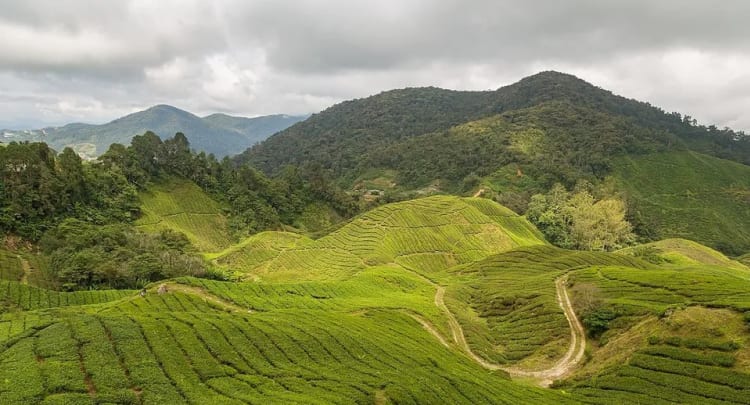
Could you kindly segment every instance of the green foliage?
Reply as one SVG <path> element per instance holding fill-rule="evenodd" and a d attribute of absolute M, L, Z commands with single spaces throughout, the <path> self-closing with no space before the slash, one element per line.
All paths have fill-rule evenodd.
<path fill-rule="evenodd" d="M 557 184 L 545 195 L 538 194 L 533 196 L 529 205 L 527 216 L 531 222 L 538 226 L 550 242 L 560 247 L 587 250 L 602 250 L 611 251 L 631 242 L 634 236 L 631 232 L 631 227 L 625 218 L 626 211 L 624 203 L 620 200 L 615 198 L 604 198 L 598 201 L 585 189 L 579 190 L 571 194 L 561 184 Z"/>
<path fill-rule="evenodd" d="M 38 240 L 46 230 L 53 227 L 64 218 L 71 217 L 99 224 L 129 221 L 137 211 L 137 202 L 134 189 L 119 170 L 103 170 L 95 165 L 84 164 L 72 150 L 66 149 L 58 156 L 43 143 L 12 143 L 0 150 L 0 230 L 5 234 L 11 233 L 32 240 Z"/>
<path fill-rule="evenodd" d="M 492 92 L 455 92 L 432 88 L 394 90 L 363 99 L 341 103 L 256 145 L 237 158 L 237 162 L 249 162 L 266 173 L 277 173 L 287 164 L 313 163 L 329 169 L 339 184 L 348 185 L 371 172 L 390 172 L 395 181 L 381 201 L 398 201 L 438 190 L 456 194 L 465 193 L 478 183 L 472 174 L 485 179 L 495 199 L 519 213 L 524 213 L 532 195 L 546 192 L 555 182 L 571 187 L 582 179 L 597 183 L 613 174 L 620 179 L 619 187 L 628 191 L 628 217 L 638 235 L 648 240 L 670 237 L 683 237 L 696 240 L 733 255 L 748 251 L 746 208 L 749 196 L 745 181 L 750 160 L 750 136 L 740 132 L 697 125 L 691 117 L 665 112 L 648 104 L 623 98 L 571 76 L 554 72 L 544 72 Z M 678 162 L 683 168 L 661 159 L 663 152 L 678 154 L 688 150 L 738 162 L 733 174 L 721 169 L 722 178 L 718 182 L 711 178 L 722 161 Z M 661 167 L 640 171 L 639 159 L 652 160 Z M 637 159 L 632 168 L 622 167 L 628 158 Z M 561 237 L 558 246 L 571 246 Z M 729 173 L 738 180 L 726 182 Z M 675 177 L 692 180 L 685 183 Z"/>
<path fill-rule="evenodd" d="M 156 280 L 183 275 L 204 275 L 206 266 L 201 259 L 187 254 L 186 250 L 189 244 L 185 236 L 168 229 L 155 236 L 140 233 L 125 225 L 114 225 L 96 226 L 74 219 L 66 219 L 54 229 L 46 233 L 41 242 L 41 246 L 45 254 L 49 255 L 53 274 L 65 289 L 98 288 L 134 288 Z"/>
<path fill-rule="evenodd" d="M 584 313 L 582 317 L 582 324 L 584 325 L 589 336 L 597 338 L 609 329 L 609 323 L 619 316 L 615 309 L 608 307 L 599 307 Z"/>
<path fill-rule="evenodd" d="M 525 156 L 536 163 L 541 174 L 549 173 L 548 186 L 557 181 L 573 185 L 581 172 L 597 175 L 607 174 L 612 155 L 688 147 L 724 158 L 750 163 L 750 138 L 741 133 L 696 125 L 691 119 L 675 113 L 669 114 L 648 104 L 619 97 L 570 75 L 553 72 L 543 72 L 494 91 L 461 92 L 430 88 L 413 88 L 389 91 L 367 98 L 340 103 L 270 138 L 240 155 L 239 161 L 249 162 L 267 173 L 275 172 L 285 165 L 311 161 L 332 169 L 336 177 L 352 180 L 372 166 L 399 169 L 402 180 L 423 184 L 437 178 L 452 178 L 459 181 L 471 172 L 486 176 L 501 166 L 500 162 Z M 470 124 L 449 134 L 449 128 L 487 118 L 478 130 Z M 502 113 L 503 119 L 490 118 Z"/>

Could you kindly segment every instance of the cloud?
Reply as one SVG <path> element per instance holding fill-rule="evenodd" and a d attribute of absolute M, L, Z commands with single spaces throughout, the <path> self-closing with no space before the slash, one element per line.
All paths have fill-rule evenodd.
<path fill-rule="evenodd" d="M 339 0 L 261 1 L 228 0 L 212 2 L 194 0 L 98 2 L 81 0 L 16 2 L 0 0 L 0 105 L 5 113 L 0 126 L 38 126 L 76 121 L 99 122 L 158 103 L 168 103 L 203 115 L 216 111 L 247 115 L 313 112 L 345 99 L 365 96 L 396 87 L 431 85 L 460 89 L 493 89 L 516 81 L 523 76 L 548 69 L 570 72 L 619 94 L 648 101 L 663 108 L 688 114 L 708 123 L 750 130 L 750 77 L 745 68 L 750 60 L 750 29 L 744 20 L 750 13 L 750 2 L 727 0 L 719 6 L 705 2 L 631 0 L 626 2 L 531 0 L 524 1 L 386 0 L 375 2 L 356 2 Z"/>

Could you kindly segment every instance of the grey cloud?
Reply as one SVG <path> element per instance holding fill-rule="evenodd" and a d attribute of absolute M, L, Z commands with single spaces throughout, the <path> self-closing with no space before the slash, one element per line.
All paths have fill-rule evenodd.
<path fill-rule="evenodd" d="M 396 87 L 430 85 L 463 89 L 486 89 L 508 84 L 540 70 L 552 69 L 570 72 L 614 92 L 697 117 L 704 122 L 750 130 L 750 76 L 745 68 L 750 61 L 750 28 L 744 20 L 750 13 L 750 1 L 731 0 L 719 2 L 667 0 L 663 1 L 533 0 L 519 1 L 391 0 L 372 2 L 335 0 L 269 1 L 132 0 L 128 1 L 48 0 L 0 1 L 0 108 L 3 112 L 0 126 L 38 126 L 84 120 L 98 123 L 158 103 L 168 103 L 200 114 L 218 111 L 247 115 L 313 112 L 345 99 L 365 96 Z"/>
<path fill-rule="evenodd" d="M 596 1 L 466 1 L 450 0 L 437 2 L 415 1 L 369 3 L 355 2 L 300 2 L 291 7 L 286 2 L 268 2 L 234 14 L 235 22 L 244 21 L 244 25 L 233 23 L 230 27 L 238 27 L 239 34 L 261 39 L 268 47 L 270 63 L 277 68 L 303 72 L 354 69 L 380 69 L 432 61 L 493 62 L 508 60 L 523 62 L 538 58 L 574 58 L 588 60 L 605 59 L 616 53 L 681 46 L 728 48 L 746 45 L 750 42 L 745 16 L 750 15 L 750 3 L 739 1 L 722 2 L 720 8 L 707 2 L 653 1 L 608 2 Z"/>

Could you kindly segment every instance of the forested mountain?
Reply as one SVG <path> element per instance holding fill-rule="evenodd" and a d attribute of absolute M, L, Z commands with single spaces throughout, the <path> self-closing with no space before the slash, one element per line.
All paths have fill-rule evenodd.
<path fill-rule="evenodd" d="M 193 148 L 221 157 L 236 154 L 275 133 L 305 118 L 301 116 L 272 115 L 253 118 L 235 117 L 223 114 L 215 114 L 202 118 L 183 110 L 167 105 L 157 105 L 146 110 L 127 115 L 105 124 L 95 125 L 78 123 L 30 131 L 19 131 L 3 130 L 1 140 L 5 142 L 26 140 L 45 142 L 58 152 L 68 145 L 84 157 L 94 157 L 103 154 L 112 143 L 128 144 L 133 136 L 151 131 L 165 139 L 180 131 L 186 134 Z"/>
<path fill-rule="evenodd" d="M 620 120 L 619 127 L 612 131 L 610 137 L 627 137 L 635 131 L 650 131 L 649 141 L 664 143 L 671 148 L 685 148 L 750 165 L 750 137 L 730 130 L 699 126 L 691 117 L 666 112 L 649 104 L 615 95 L 573 76 L 556 72 L 543 72 L 494 91 L 454 91 L 435 88 L 411 88 L 387 91 L 371 97 L 343 102 L 281 132 L 248 150 L 238 157 L 238 161 L 246 161 L 267 172 L 272 172 L 286 164 L 313 161 L 332 169 L 340 176 L 351 179 L 370 168 L 368 157 L 398 148 L 407 139 L 426 134 L 438 134 L 460 124 L 501 114 L 513 120 L 511 112 L 544 106 L 545 114 L 552 111 L 563 118 L 571 111 L 578 116 L 570 116 L 569 124 L 584 124 L 604 120 Z M 574 131 L 564 122 L 558 122 L 554 128 L 558 133 Z M 601 141 L 597 133 L 593 131 L 585 136 L 587 143 L 592 144 Z M 429 175 L 433 178 L 446 177 L 444 172 L 437 171 Z M 631 147 L 629 140 L 623 140 L 624 147 Z M 670 141 L 666 138 L 670 135 L 677 138 Z M 571 143 L 562 146 L 576 147 Z"/>
<path fill-rule="evenodd" d="M 721 206 L 723 214 L 732 213 L 725 221 L 740 224 L 740 229 L 750 229 L 750 220 L 744 199 L 749 187 L 740 171 L 731 169 L 733 160 L 745 168 L 750 162 L 750 137 L 741 132 L 698 125 L 692 117 L 666 112 L 649 104 L 621 97 L 570 75 L 554 72 L 543 72 L 494 91 L 472 92 L 425 88 L 413 88 L 389 91 L 367 98 L 340 103 L 257 144 L 236 158 L 271 174 L 286 164 L 316 163 L 331 170 L 342 185 L 367 193 L 374 189 L 375 198 L 400 199 L 427 192 L 473 193 L 479 189 L 491 192 L 498 201 L 521 213 L 525 212 L 532 195 L 545 192 L 558 182 L 570 190 L 581 181 L 607 188 L 631 202 L 628 215 L 642 237 L 689 237 L 736 255 L 750 249 L 750 236 L 743 232 L 723 232 L 723 221 L 702 221 L 703 227 L 685 227 L 694 217 L 679 204 L 661 205 L 648 202 L 649 197 L 630 187 L 634 180 L 626 177 L 636 172 L 617 169 L 626 162 L 623 158 L 661 154 L 666 160 L 676 156 L 667 152 L 692 152 L 719 158 L 712 165 L 727 166 L 718 170 L 736 179 L 723 178 L 720 190 L 710 185 L 710 178 L 702 177 L 692 190 L 715 190 L 713 198 L 723 200 L 719 205 L 705 205 L 707 210 Z M 661 175 L 647 171 L 639 173 L 646 176 Z"/>

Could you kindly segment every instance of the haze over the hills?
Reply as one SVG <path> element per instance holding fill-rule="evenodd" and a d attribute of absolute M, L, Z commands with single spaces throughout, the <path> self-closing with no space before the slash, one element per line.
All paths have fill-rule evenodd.
<path fill-rule="evenodd" d="M 84 157 L 94 157 L 103 154 L 112 143 L 128 145 L 133 136 L 142 134 L 147 131 L 152 131 L 164 139 L 172 136 L 178 132 L 184 132 L 194 149 L 214 154 L 219 157 L 240 153 L 246 148 L 291 125 L 306 118 L 305 116 L 273 115 L 251 118 L 232 116 L 220 113 L 212 114 L 201 118 L 189 112 L 167 105 L 157 105 L 146 110 L 130 114 L 101 125 L 74 123 L 59 127 L 50 127 L 34 130 L 0 130 L 0 142 L 21 141 L 37 141 L 44 142 L 60 152 L 66 145 L 71 147 Z"/>

